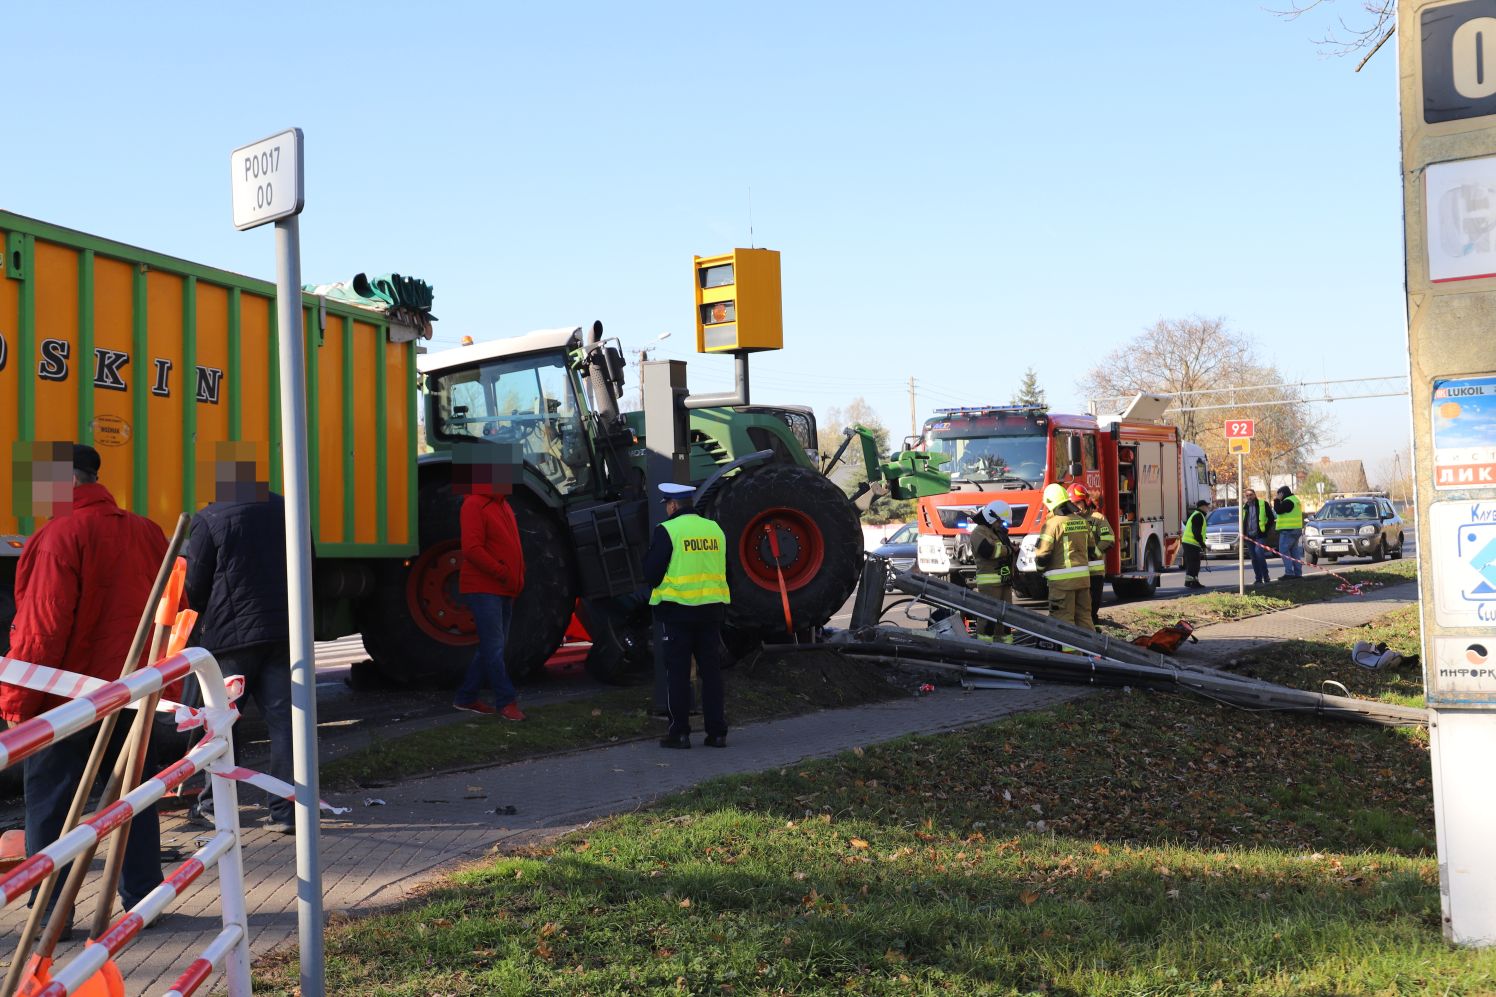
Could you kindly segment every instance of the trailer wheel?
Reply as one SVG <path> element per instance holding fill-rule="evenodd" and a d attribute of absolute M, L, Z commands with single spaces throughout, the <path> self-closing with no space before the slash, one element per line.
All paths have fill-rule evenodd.
<path fill-rule="evenodd" d="M 408 561 L 380 565 L 374 594 L 360 604 L 356 618 L 375 667 L 397 683 L 456 686 L 472 657 L 478 640 L 473 618 L 457 592 L 460 567 L 460 499 L 445 481 L 424 484 L 419 495 L 420 554 Z M 525 623 L 513 627 L 506 645 L 506 662 L 511 678 L 519 682 L 538 670 L 561 642 L 573 603 L 569 555 L 558 525 L 530 496 L 520 493 L 511 497 L 526 559 L 526 584 L 515 605 L 514 618 Z"/>
<path fill-rule="evenodd" d="M 791 465 L 771 464 L 746 473 L 727 484 L 709 511 L 726 534 L 728 579 L 732 598 L 727 617 L 728 627 L 742 637 L 785 632 L 786 623 L 778 579 L 782 573 L 795 629 L 823 626 L 848 600 L 860 576 L 863 556 L 861 533 L 855 508 L 838 487 L 814 470 Z M 770 532 L 778 546 L 777 562 Z"/>

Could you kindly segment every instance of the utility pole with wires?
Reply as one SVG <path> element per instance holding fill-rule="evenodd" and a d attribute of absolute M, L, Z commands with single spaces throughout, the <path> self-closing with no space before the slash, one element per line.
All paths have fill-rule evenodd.
<path fill-rule="evenodd" d="M 916 379 L 911 375 L 908 382 L 908 388 L 910 408 L 910 436 L 914 437 L 918 435 L 917 406 L 916 401 Z"/>

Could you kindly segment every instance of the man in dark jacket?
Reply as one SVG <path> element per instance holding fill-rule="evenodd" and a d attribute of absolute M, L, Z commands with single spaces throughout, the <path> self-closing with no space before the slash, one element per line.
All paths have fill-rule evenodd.
<path fill-rule="evenodd" d="M 703 721 L 706 746 L 725 748 L 727 731 L 723 686 L 720 672 L 721 630 L 730 598 L 725 568 L 726 539 L 718 524 L 694 513 L 692 486 L 667 483 L 658 486 L 665 497 L 666 520 L 656 527 L 643 564 L 644 579 L 651 587 L 650 603 L 663 640 L 662 654 L 667 674 L 669 727 L 662 748 L 690 749 L 691 663 L 694 658 L 701 683 Z"/>
<path fill-rule="evenodd" d="M 1271 580 L 1268 567 L 1266 545 L 1270 543 L 1270 535 L 1275 527 L 1275 515 L 1270 504 L 1260 499 L 1254 489 L 1247 488 L 1240 512 L 1241 529 L 1254 572 L 1254 585 L 1268 584 Z"/>
<path fill-rule="evenodd" d="M 19 559 L 15 587 L 17 614 L 10 633 L 10 655 L 18 659 L 108 680 L 118 678 L 168 545 L 161 529 L 148 519 L 120 509 L 109 491 L 97 481 L 102 461 L 94 447 L 71 446 L 72 477 L 71 504 L 54 510 L 54 517 L 31 536 Z M 34 855 L 58 837 L 97 734 L 92 726 L 26 759 L 23 764 L 27 850 Z M 137 815 L 131 823 L 121 871 L 120 899 L 128 909 L 161 883 L 159 822 L 154 805 Z M 11 724 L 27 720 L 63 703 L 61 699 L 11 685 L 0 686 L 0 712 Z M 116 728 L 116 744 L 130 727 L 128 714 Z M 38 470 L 38 481 L 53 473 L 51 469 Z"/>
<path fill-rule="evenodd" d="M 256 480 L 253 454 L 235 450 L 217 462 L 216 500 L 194 516 L 187 546 L 188 569 L 185 589 L 189 606 L 200 614 L 192 642 L 213 652 L 225 676 L 244 675 L 246 695 L 254 701 L 267 725 L 271 751 L 269 774 L 290 784 L 292 780 L 289 637 L 285 513 L 283 497 L 269 492 L 268 484 Z M 294 833 L 293 804 L 288 800 L 266 794 L 272 824 L 285 833 Z M 199 811 L 203 817 L 211 810 L 206 795 Z"/>

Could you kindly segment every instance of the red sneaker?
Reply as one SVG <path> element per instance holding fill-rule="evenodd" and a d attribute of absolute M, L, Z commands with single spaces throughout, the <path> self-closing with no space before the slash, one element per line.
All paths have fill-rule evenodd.
<path fill-rule="evenodd" d="M 483 715 L 492 715 L 498 712 L 494 707 L 481 701 L 474 701 L 466 703 L 454 703 L 453 708 L 458 710 L 475 713 Z"/>
<path fill-rule="evenodd" d="M 512 702 L 496 711 L 498 716 L 503 719 L 513 721 L 524 721 L 526 718 L 525 714 L 521 711 L 516 702 Z"/>

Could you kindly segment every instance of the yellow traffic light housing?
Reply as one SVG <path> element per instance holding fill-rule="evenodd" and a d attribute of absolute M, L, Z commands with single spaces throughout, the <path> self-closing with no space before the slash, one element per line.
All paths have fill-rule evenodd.
<path fill-rule="evenodd" d="M 779 251 L 765 249 L 737 249 L 714 257 L 694 257 L 695 279 L 697 350 L 703 353 L 729 353 L 777 350 L 783 348 L 783 332 Z"/>

